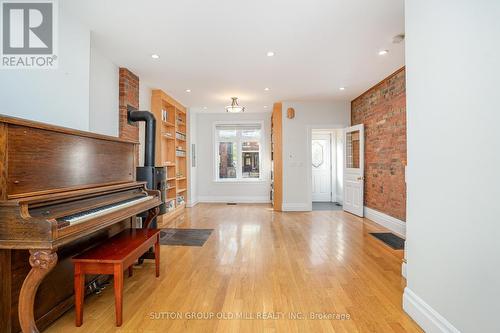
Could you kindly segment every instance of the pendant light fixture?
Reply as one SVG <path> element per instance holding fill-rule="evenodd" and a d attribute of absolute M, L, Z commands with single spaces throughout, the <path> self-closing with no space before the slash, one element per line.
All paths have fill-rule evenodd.
<path fill-rule="evenodd" d="M 244 112 L 245 108 L 246 107 L 240 106 L 239 107 L 237 100 L 238 98 L 236 97 L 232 97 L 232 102 L 230 106 L 226 106 L 225 108 L 226 112 L 231 113 L 237 113 Z"/>

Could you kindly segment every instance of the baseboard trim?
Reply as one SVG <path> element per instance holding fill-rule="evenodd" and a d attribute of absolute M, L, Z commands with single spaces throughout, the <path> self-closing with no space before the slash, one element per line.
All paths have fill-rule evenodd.
<path fill-rule="evenodd" d="M 282 207 L 282 211 L 287 211 L 291 212 L 296 211 L 311 211 L 312 209 L 312 204 L 302 203 L 283 203 Z"/>
<path fill-rule="evenodd" d="M 186 205 L 187 208 L 191 208 L 197 205 L 199 202 L 198 200 L 191 202 L 187 202 Z"/>
<path fill-rule="evenodd" d="M 390 230 L 396 234 L 404 238 L 406 234 L 406 224 L 405 222 L 393 217 L 365 206 L 364 211 L 365 218 L 366 218 Z"/>
<path fill-rule="evenodd" d="M 269 197 L 265 196 L 244 197 L 226 196 L 199 196 L 197 202 L 202 203 L 225 203 L 229 202 L 233 203 L 270 203 Z"/>
<path fill-rule="evenodd" d="M 418 296 L 410 289 L 406 286 L 403 296 L 403 309 L 426 333 L 460 333 L 460 331 L 456 328 L 435 310 Z"/>

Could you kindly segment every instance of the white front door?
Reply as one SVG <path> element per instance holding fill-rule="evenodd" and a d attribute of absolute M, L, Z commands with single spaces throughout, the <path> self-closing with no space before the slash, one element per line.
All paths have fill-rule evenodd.
<path fill-rule="evenodd" d="M 332 198 L 331 179 L 331 133 L 313 133 L 312 136 L 311 148 L 312 156 L 312 202 L 330 202 Z"/>
<path fill-rule="evenodd" d="M 344 131 L 344 187 L 343 209 L 346 211 L 362 217 L 364 216 L 363 208 L 364 206 L 364 128 L 362 124 L 347 128 Z"/>

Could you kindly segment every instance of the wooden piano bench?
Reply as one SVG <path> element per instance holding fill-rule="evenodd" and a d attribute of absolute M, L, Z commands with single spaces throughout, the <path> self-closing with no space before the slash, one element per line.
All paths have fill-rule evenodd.
<path fill-rule="evenodd" d="M 159 277 L 160 260 L 159 229 L 127 229 L 109 239 L 106 243 L 92 248 L 72 258 L 74 265 L 74 282 L 75 296 L 76 326 L 81 326 L 83 322 L 83 310 L 85 274 L 114 274 L 115 313 L 116 325 L 121 326 L 122 322 L 124 269 L 128 268 L 129 276 L 132 276 L 132 266 L 138 259 L 143 254 L 154 245 L 156 272 L 156 277 Z"/>

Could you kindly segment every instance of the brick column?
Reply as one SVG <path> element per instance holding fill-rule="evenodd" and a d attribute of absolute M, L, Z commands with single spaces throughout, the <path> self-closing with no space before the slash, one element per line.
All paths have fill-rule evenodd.
<path fill-rule="evenodd" d="M 139 77 L 127 69 L 125 68 L 120 68 L 119 71 L 119 136 L 126 139 L 139 140 L 139 129 L 137 124 L 129 124 L 127 120 L 127 106 L 131 106 L 139 110 Z"/>

